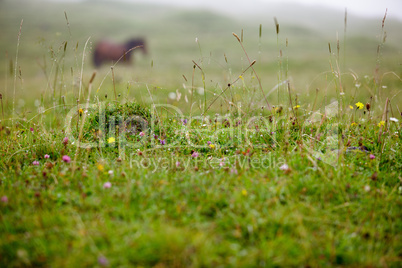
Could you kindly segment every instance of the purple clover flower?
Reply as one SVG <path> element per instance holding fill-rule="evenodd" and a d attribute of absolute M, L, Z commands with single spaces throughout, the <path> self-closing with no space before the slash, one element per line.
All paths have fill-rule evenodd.
<path fill-rule="evenodd" d="M 2 196 L 1 199 L 2 204 L 3 203 L 7 203 L 8 201 L 8 197 L 6 196 Z"/>
<path fill-rule="evenodd" d="M 67 145 L 69 140 L 68 137 L 65 137 L 63 140 L 63 144 L 66 146 Z"/>
<path fill-rule="evenodd" d="M 70 163 L 71 162 L 71 158 L 67 155 L 64 155 L 62 158 L 62 160 L 66 163 Z"/>

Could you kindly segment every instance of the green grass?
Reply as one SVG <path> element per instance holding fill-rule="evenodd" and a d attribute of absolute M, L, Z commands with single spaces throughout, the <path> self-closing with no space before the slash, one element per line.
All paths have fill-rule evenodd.
<path fill-rule="evenodd" d="M 347 40 L 340 40 L 340 54 L 337 53 L 337 40 L 322 32 L 325 27 L 305 28 L 303 23 L 284 25 L 276 37 L 274 24 L 263 25 L 259 37 L 259 25 L 203 11 L 189 11 L 133 5 L 49 4 L 47 24 L 38 19 L 39 5 L 31 4 L 27 10 L 7 1 L 0 3 L 0 25 L 5 30 L 0 46 L 5 57 L 0 60 L 1 105 L 0 138 L 0 267 L 148 267 L 152 266 L 165 267 L 400 267 L 402 263 L 402 158 L 401 69 L 396 54 L 400 52 L 398 37 L 393 36 L 395 21 L 381 30 L 381 19 L 376 30 L 360 36 L 352 25 Z M 121 41 L 131 25 L 139 32 L 147 33 L 151 55 L 147 57 L 138 56 L 133 67 L 115 66 L 112 75 L 108 66 L 98 69 L 94 78 L 90 57 L 99 29 Z M 109 9 L 107 16 L 122 15 L 113 26 L 96 17 L 106 5 Z M 24 21 L 16 58 L 16 38 L 22 17 Z M 152 23 L 144 23 L 144 17 L 159 14 Z M 84 50 L 87 54 L 81 78 L 81 62 Z M 243 27 L 243 42 L 238 42 L 231 32 L 240 36 Z M 92 32 L 94 44 L 84 45 Z M 380 39 L 387 30 L 389 43 Z M 137 16 L 132 16 L 129 7 L 136 7 Z M 67 10 L 69 28 L 62 11 Z M 88 25 L 88 32 L 78 25 Z"/>

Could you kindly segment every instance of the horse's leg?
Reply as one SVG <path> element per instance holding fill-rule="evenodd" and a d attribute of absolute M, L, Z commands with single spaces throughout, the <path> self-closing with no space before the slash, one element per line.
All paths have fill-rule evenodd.
<path fill-rule="evenodd" d="M 99 49 L 95 50 L 94 56 L 93 60 L 94 58 L 94 64 L 96 67 L 100 67 L 102 63 L 102 59 L 100 54 L 98 50 Z"/>

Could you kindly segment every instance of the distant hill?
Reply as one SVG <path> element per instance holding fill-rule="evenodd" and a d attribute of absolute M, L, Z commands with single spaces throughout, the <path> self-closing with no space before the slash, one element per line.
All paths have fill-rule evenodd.
<path fill-rule="evenodd" d="M 328 42 L 336 46 L 336 36 L 344 42 L 344 12 L 323 8 L 284 4 L 253 6 L 253 2 L 234 7 L 237 1 L 230 5 L 215 1 L 217 5 L 214 10 L 209 9 L 207 4 L 202 8 L 193 9 L 187 6 L 172 6 L 109 1 L 55 2 L 29 1 L 12 1 L 2 0 L 0 4 L 0 27 L 2 31 L 0 42 L 1 62 L 7 51 L 11 56 L 16 47 L 16 38 L 21 20 L 24 19 L 22 31 L 21 48 L 22 59 L 35 60 L 44 53 L 43 40 L 49 43 L 60 42 L 54 45 L 59 47 L 62 40 L 69 40 L 69 48 L 78 42 L 80 50 L 89 36 L 92 43 L 102 38 L 124 40 L 132 36 L 145 36 L 149 41 L 154 58 L 163 58 L 170 63 L 179 62 L 186 58 L 193 58 L 200 53 L 198 47 L 194 42 L 195 38 L 200 39 L 204 55 L 214 51 L 220 57 L 241 52 L 231 33 L 244 31 L 245 44 L 251 54 L 257 54 L 261 46 L 267 55 L 267 61 L 272 62 L 278 52 L 277 42 L 273 17 L 277 17 L 280 27 L 280 36 L 279 40 L 281 47 L 288 37 L 290 48 L 288 54 L 292 58 L 313 59 L 328 56 Z M 346 47 L 351 56 L 361 59 L 376 56 L 376 48 L 380 42 L 382 18 L 374 19 L 362 18 L 349 14 L 347 18 Z M 395 61 L 402 50 L 402 23 L 396 20 L 386 19 L 385 26 L 387 38 L 383 56 Z M 260 41 L 258 32 L 261 23 L 263 36 Z M 69 30 L 65 17 L 65 11 L 69 20 Z M 5 64 L 0 62 L 0 68 L 4 68 Z M 399 63 L 393 63 L 395 67 Z"/>

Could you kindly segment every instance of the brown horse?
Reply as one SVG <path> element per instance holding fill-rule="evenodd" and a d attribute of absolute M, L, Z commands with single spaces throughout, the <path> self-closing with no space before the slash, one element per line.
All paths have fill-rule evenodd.
<path fill-rule="evenodd" d="M 94 63 L 96 67 L 100 67 L 103 62 L 116 62 L 120 59 L 122 61 L 126 63 L 130 63 L 131 55 L 133 51 L 138 49 L 142 50 L 145 55 L 147 52 L 145 41 L 143 38 L 138 38 L 136 39 L 132 39 L 122 45 L 109 42 L 110 41 L 100 41 L 96 46 L 94 54 Z"/>

